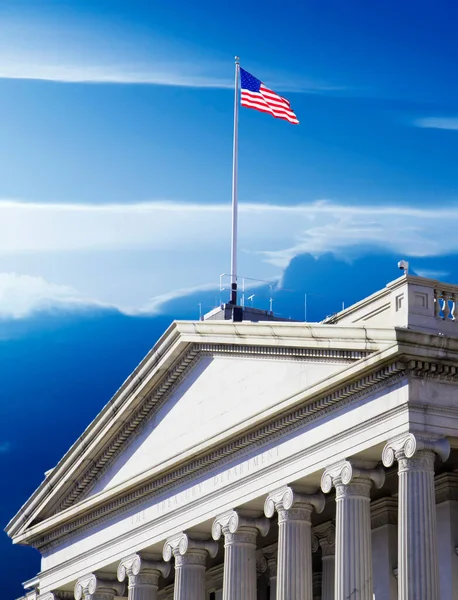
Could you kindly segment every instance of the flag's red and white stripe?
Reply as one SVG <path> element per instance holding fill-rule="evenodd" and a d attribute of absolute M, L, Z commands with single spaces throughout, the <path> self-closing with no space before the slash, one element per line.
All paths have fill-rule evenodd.
<path fill-rule="evenodd" d="M 295 114 L 291 109 L 290 103 L 285 99 L 266 87 L 261 82 L 260 91 L 256 92 L 241 88 L 241 105 L 247 107 L 271 114 L 275 117 L 286 120 L 294 124 L 298 124 L 299 122 Z"/>

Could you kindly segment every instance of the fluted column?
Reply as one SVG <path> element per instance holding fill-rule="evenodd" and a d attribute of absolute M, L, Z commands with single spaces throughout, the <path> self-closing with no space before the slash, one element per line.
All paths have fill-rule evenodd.
<path fill-rule="evenodd" d="M 314 528 L 313 532 L 317 539 L 322 551 L 322 600 L 334 600 L 335 586 L 335 526 L 330 520 Z"/>
<path fill-rule="evenodd" d="M 312 580 L 313 578 L 313 600 L 321 600 L 322 598 L 322 573 L 320 572 L 316 572 L 318 573 L 313 573 Z"/>
<path fill-rule="evenodd" d="M 252 518 L 244 516 L 233 510 L 220 515 L 213 523 L 212 532 L 213 538 L 218 541 L 223 533 L 225 552 L 223 586 L 223 600 L 256 600 L 256 539 L 259 531 L 262 535 L 267 535 L 270 524 L 267 518 Z"/>
<path fill-rule="evenodd" d="M 269 576 L 269 600 L 276 600 L 277 590 L 277 578 L 278 568 L 277 557 L 277 553 L 273 554 L 266 555 L 267 565 Z"/>
<path fill-rule="evenodd" d="M 330 467 L 323 473 L 321 485 L 323 491 L 328 493 L 334 485 L 336 492 L 336 544 L 335 567 L 335 600 L 373 600 L 370 506 L 370 493 L 372 482 L 381 488 L 385 479 L 385 474 L 383 468 L 372 469 L 364 468 L 358 463 L 352 464 L 348 461 L 343 461 Z"/>
<path fill-rule="evenodd" d="M 97 576 L 92 573 L 78 579 L 75 585 L 74 592 L 74 596 L 75 600 L 114 600 L 115 596 L 122 596 L 125 589 L 125 585 L 116 580 Z"/>
<path fill-rule="evenodd" d="M 325 499 L 322 493 L 310 494 L 297 493 L 290 487 L 286 486 L 269 494 L 265 502 L 264 514 L 270 519 L 277 510 L 279 531 L 278 540 L 277 579 L 277 600 L 313 600 L 312 557 L 311 516 L 314 507 L 319 513 L 324 509 Z"/>
<path fill-rule="evenodd" d="M 167 563 L 174 555 L 175 561 L 175 571 L 174 600 L 206 600 L 205 575 L 207 553 L 212 557 L 216 556 L 218 550 L 218 546 L 213 540 L 203 540 L 191 539 L 186 533 L 181 533 L 166 540 L 163 551 L 163 558 Z"/>
<path fill-rule="evenodd" d="M 398 600 L 439 600 L 440 596 L 437 552 L 435 491 L 434 486 L 434 465 L 436 453 L 445 461 L 450 454 L 450 445 L 447 439 L 434 440 L 421 438 L 412 434 L 406 434 L 387 443 L 382 454 L 383 464 L 388 467 L 392 465 L 394 460 L 398 461 L 399 490 L 398 499 Z"/>
<path fill-rule="evenodd" d="M 119 581 L 122 582 L 128 577 L 128 600 L 157 600 L 157 596 L 160 576 L 167 577 L 170 571 L 170 565 L 165 563 L 158 557 L 149 557 L 148 559 L 138 554 L 132 554 L 123 559 L 118 566 L 117 575 Z"/>

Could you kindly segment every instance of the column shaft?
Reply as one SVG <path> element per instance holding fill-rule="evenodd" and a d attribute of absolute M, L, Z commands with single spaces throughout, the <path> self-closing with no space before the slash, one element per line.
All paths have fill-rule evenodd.
<path fill-rule="evenodd" d="M 334 600 L 335 594 L 335 555 L 331 555 L 327 556 L 322 556 L 322 600 Z"/>
<path fill-rule="evenodd" d="M 399 495 L 398 568 L 398 588 L 400 600 L 440 600 L 437 552 L 436 523 L 436 514 L 434 480 L 434 452 L 425 450 L 417 453 L 413 458 L 398 457 L 399 469 Z"/>
<path fill-rule="evenodd" d="M 159 572 L 156 574 L 148 574 L 146 575 L 142 574 L 129 576 L 128 595 L 128 600 L 157 600 L 158 588 Z"/>
<path fill-rule="evenodd" d="M 372 563 L 371 544 L 370 503 L 370 493 L 371 483 L 369 479 L 356 479 L 348 485 L 336 484 L 336 547 L 335 570 L 335 600 L 373 600 Z"/>
<path fill-rule="evenodd" d="M 223 589 L 223 600 L 256 600 L 256 585 L 257 581 L 256 564 L 256 529 L 246 527 L 235 533 L 225 533 L 225 540 L 224 580 Z"/>
<path fill-rule="evenodd" d="M 182 556 L 177 555 L 175 558 L 175 577 L 174 600 L 206 600 L 205 577 L 206 551 L 193 550 Z"/>
<path fill-rule="evenodd" d="M 302 507 L 278 511 L 279 536 L 278 543 L 277 600 L 313 600 L 312 562 L 311 518 L 312 504 Z"/>
<path fill-rule="evenodd" d="M 399 488 L 398 505 L 398 600 L 440 600 L 436 527 L 436 513 L 434 479 L 434 465 L 436 453 L 444 462 L 449 457 L 451 444 L 444 438 L 434 440 L 409 433 L 389 441 L 382 452 L 382 459 L 385 466 L 390 467 L 396 458 L 398 462 Z"/>

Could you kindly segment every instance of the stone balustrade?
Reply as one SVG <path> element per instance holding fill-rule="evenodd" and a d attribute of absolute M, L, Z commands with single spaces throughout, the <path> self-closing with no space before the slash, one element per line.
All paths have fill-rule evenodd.
<path fill-rule="evenodd" d="M 433 333 L 456 335 L 458 331 L 458 313 L 456 306 L 458 299 L 458 286 L 431 279 L 410 275 L 405 275 L 390 283 L 383 289 L 365 299 L 326 319 L 323 323 L 330 324 L 363 324 L 373 327 L 386 327 L 395 326 Z"/>

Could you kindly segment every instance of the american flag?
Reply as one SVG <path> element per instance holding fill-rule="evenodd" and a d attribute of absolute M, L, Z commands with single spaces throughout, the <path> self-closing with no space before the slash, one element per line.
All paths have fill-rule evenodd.
<path fill-rule="evenodd" d="M 289 101 L 274 92 L 268 88 L 260 81 L 242 68 L 240 68 L 241 78 L 241 105 L 249 108 L 268 113 L 277 118 L 283 119 L 297 125 L 299 122 L 295 114 L 292 110 Z"/>

